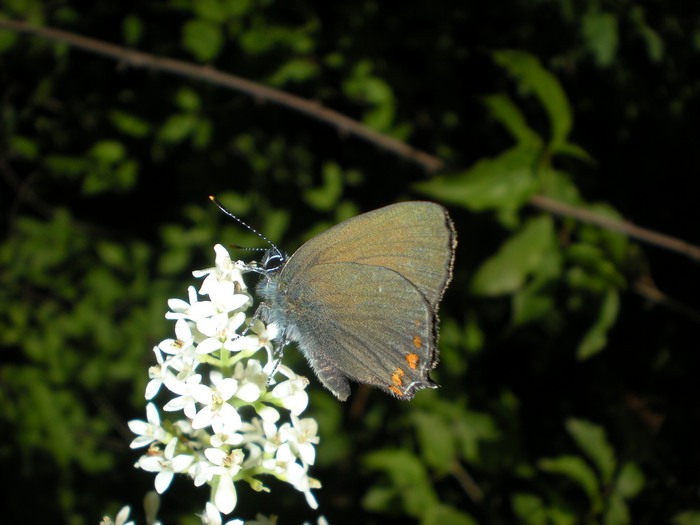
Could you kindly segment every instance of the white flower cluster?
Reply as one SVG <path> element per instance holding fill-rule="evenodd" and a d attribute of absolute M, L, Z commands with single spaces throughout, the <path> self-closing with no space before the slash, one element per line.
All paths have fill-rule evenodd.
<path fill-rule="evenodd" d="M 232 262 L 225 248 L 216 245 L 216 267 L 194 272 L 195 277 L 205 277 L 198 294 L 193 287 L 189 287 L 189 302 L 178 299 L 169 300 L 170 311 L 165 317 L 175 320 L 175 338 L 165 340 L 153 349 L 158 364 L 149 369 L 150 380 L 146 388 L 146 400 L 153 400 L 164 386 L 168 397 L 162 406 L 162 411 L 182 414 L 182 419 L 163 421 L 155 402 L 150 402 L 146 407 L 147 421 L 129 421 L 129 427 L 137 436 L 131 444 L 132 448 L 149 447 L 135 466 L 156 473 L 155 488 L 161 494 L 168 488 L 175 474 L 189 474 L 196 486 L 211 485 L 211 501 L 207 508 L 229 515 L 237 503 L 236 482 L 245 481 L 255 490 L 268 490 L 259 479 L 260 475 L 270 474 L 303 492 L 309 505 L 318 508 L 310 489 L 320 488 L 320 483 L 307 475 L 315 460 L 315 446 L 319 441 L 316 421 L 311 418 L 299 419 L 308 404 L 307 380 L 278 362 L 274 355 L 272 341 L 278 333 L 273 323 L 265 327 L 260 320 L 251 321 L 245 312 L 254 304 L 243 280 L 243 274 L 253 268 L 240 262 Z M 199 300 L 199 296 L 206 296 L 209 300 Z"/>

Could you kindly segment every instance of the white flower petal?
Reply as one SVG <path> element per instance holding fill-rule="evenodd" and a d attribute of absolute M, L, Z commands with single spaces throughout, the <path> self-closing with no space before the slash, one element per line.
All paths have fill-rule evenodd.
<path fill-rule="evenodd" d="M 253 383 L 247 383 L 240 386 L 235 393 L 236 397 L 244 401 L 251 403 L 257 401 L 260 397 L 261 393 L 261 389 L 257 384 Z"/>
<path fill-rule="evenodd" d="M 160 379 L 154 379 L 149 381 L 146 387 L 145 392 L 145 396 L 144 396 L 146 400 L 151 400 L 156 396 L 160 389 L 163 383 Z"/>
<path fill-rule="evenodd" d="M 193 385 L 190 391 L 190 395 L 198 402 L 204 404 L 208 404 L 212 403 L 215 391 L 215 390 L 208 386 L 204 384 L 200 384 L 196 385 Z"/>
<path fill-rule="evenodd" d="M 221 349 L 222 345 L 221 341 L 213 337 L 209 337 L 203 341 L 198 344 L 196 348 L 196 353 L 199 355 L 203 355 L 212 353 Z"/>
<path fill-rule="evenodd" d="M 278 411 L 274 408 L 267 405 L 257 409 L 257 412 L 261 418 L 265 421 L 274 423 L 280 419 L 280 415 Z"/>
<path fill-rule="evenodd" d="M 199 320 L 213 316 L 218 313 L 216 308 L 214 304 L 210 301 L 200 301 L 190 307 L 189 314 L 193 320 Z"/>
<path fill-rule="evenodd" d="M 308 443 L 301 443 L 297 445 L 298 449 L 299 455 L 304 463 L 308 465 L 313 465 L 315 461 L 315 448 L 312 444 Z"/>
<path fill-rule="evenodd" d="M 242 294 L 234 294 L 229 297 L 225 299 L 223 303 L 226 311 L 231 311 L 236 310 L 244 306 L 248 303 L 250 299 L 248 295 Z"/>
<path fill-rule="evenodd" d="M 190 304 L 183 300 L 178 298 L 172 298 L 167 301 L 169 309 L 173 312 L 183 312 L 190 308 Z"/>
<path fill-rule="evenodd" d="M 217 507 L 208 501 L 205 506 L 205 512 L 202 518 L 202 523 L 208 525 L 222 525 L 222 519 Z"/>
<path fill-rule="evenodd" d="M 129 516 L 130 511 L 130 507 L 128 506 L 124 506 L 115 517 L 115 525 L 122 525 L 125 523 Z"/>
<path fill-rule="evenodd" d="M 143 420 L 132 420 L 127 423 L 129 428 L 134 434 L 145 435 L 149 434 L 151 429 L 151 425 Z"/>
<path fill-rule="evenodd" d="M 160 417 L 156 406 L 152 403 L 148 403 L 146 407 L 147 419 L 150 424 L 156 426 L 160 426 Z"/>
<path fill-rule="evenodd" d="M 196 413 L 196 414 L 192 420 L 192 427 L 195 429 L 200 429 L 208 427 L 211 424 L 214 414 L 210 406 L 206 406 Z"/>
<path fill-rule="evenodd" d="M 155 480 L 154 485 L 156 490 L 159 494 L 163 494 L 169 486 L 172 480 L 174 475 L 172 471 L 168 470 L 163 470 L 157 474 Z"/>
<path fill-rule="evenodd" d="M 221 407 L 218 419 L 222 424 L 216 427 L 221 431 L 235 431 L 241 428 L 242 421 L 239 413 L 233 406 L 227 403 Z"/>
<path fill-rule="evenodd" d="M 155 440 L 153 437 L 145 435 L 135 437 L 129 445 L 132 449 L 140 448 L 148 445 Z"/>
<path fill-rule="evenodd" d="M 217 389 L 220 394 L 222 399 L 225 401 L 231 398 L 234 394 L 238 388 L 238 381 L 232 378 L 226 378 L 221 381 L 216 385 Z"/>
<path fill-rule="evenodd" d="M 213 465 L 222 465 L 225 460 L 227 456 L 226 452 L 220 449 L 214 448 L 208 448 L 203 451 L 205 456 Z"/>
<path fill-rule="evenodd" d="M 227 350 L 234 352 L 238 352 L 244 350 L 249 350 L 254 351 L 260 348 L 260 343 L 258 337 L 253 335 L 248 335 L 246 336 L 242 336 L 232 339 L 225 341 L 224 346 Z"/>
<path fill-rule="evenodd" d="M 195 457 L 185 454 L 181 454 L 174 457 L 171 462 L 172 470 L 178 473 L 182 473 L 186 472 L 193 462 Z"/>
<path fill-rule="evenodd" d="M 192 339 L 192 334 L 190 326 L 188 322 L 183 319 L 181 319 L 176 322 L 175 328 L 175 332 L 177 339 L 183 341 L 187 341 Z"/>
<path fill-rule="evenodd" d="M 214 496 L 214 502 L 219 511 L 224 514 L 229 514 L 235 508 L 237 501 L 237 496 L 233 480 L 228 476 L 223 476 L 219 478 L 219 483 Z"/>

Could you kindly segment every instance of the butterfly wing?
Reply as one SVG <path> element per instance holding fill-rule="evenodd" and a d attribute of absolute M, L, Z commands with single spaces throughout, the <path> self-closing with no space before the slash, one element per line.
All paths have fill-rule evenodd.
<path fill-rule="evenodd" d="M 348 379 L 378 387 L 400 398 L 410 399 L 416 389 L 434 386 L 427 375 L 436 362 L 434 319 L 433 309 L 419 290 L 395 271 L 383 267 L 352 263 L 319 264 L 308 269 L 309 286 L 290 289 L 286 298 L 288 307 L 288 332 L 291 339 L 295 340 L 323 384 L 343 401 L 350 393 Z"/>
<path fill-rule="evenodd" d="M 437 360 L 436 329 L 438 304 L 451 277 L 456 237 L 454 228 L 446 210 L 437 204 L 426 202 L 410 202 L 390 206 L 352 218 L 311 239 L 291 257 L 277 275 L 265 279 L 258 288 L 270 303 L 270 319 L 282 325 L 285 339 L 296 341 L 321 381 L 342 401 L 350 395 L 349 379 L 378 387 L 400 398 L 410 399 L 417 389 L 435 386 L 428 377 Z"/>
<path fill-rule="evenodd" d="M 400 274 L 422 293 L 432 308 L 436 309 L 446 287 L 451 279 L 456 237 L 455 229 L 445 207 L 431 202 L 406 202 L 392 205 L 354 217 L 335 226 L 308 241 L 289 259 L 283 271 L 284 279 L 291 282 L 296 278 L 296 274 L 316 265 L 349 262 L 387 268 Z"/>

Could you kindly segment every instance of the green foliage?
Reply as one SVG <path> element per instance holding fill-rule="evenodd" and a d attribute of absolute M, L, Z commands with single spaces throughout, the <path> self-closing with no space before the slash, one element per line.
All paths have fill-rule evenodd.
<path fill-rule="evenodd" d="M 396 109 L 396 103 L 393 91 L 389 85 L 382 79 L 373 74 L 373 63 L 369 60 L 364 60 L 355 64 L 350 76 L 343 85 L 344 94 L 350 99 L 370 108 L 364 112 L 363 122 L 369 127 L 401 139 L 405 138 L 410 130 L 405 124 L 394 128 L 394 124 Z"/>
<path fill-rule="evenodd" d="M 527 222 L 519 232 L 502 245 L 498 253 L 484 263 L 472 279 L 472 292 L 481 295 L 498 295 L 512 293 L 523 288 L 526 281 L 535 273 L 541 274 L 544 268 L 545 275 L 559 273 L 556 269 L 550 270 L 547 264 L 557 257 L 557 252 L 553 249 L 555 242 L 552 218 L 546 216 L 542 216 Z"/>
<path fill-rule="evenodd" d="M 602 67 L 610 66 L 614 61 L 618 46 L 618 27 L 617 20 L 614 15 L 600 11 L 592 2 L 591 7 L 584 17 L 582 25 L 582 35 L 587 45 L 589 51 L 594 57 L 597 64 Z"/>
<path fill-rule="evenodd" d="M 527 523 L 577 523 L 578 517 L 585 515 L 595 520 L 591 522 L 613 525 L 623 525 L 631 522 L 627 501 L 637 496 L 643 488 L 645 483 L 644 475 L 636 464 L 630 462 L 620 465 L 612 448 L 607 439 L 603 428 L 584 420 L 570 419 L 566 422 L 567 430 L 583 455 L 569 454 L 551 458 L 543 458 L 538 463 L 538 468 L 556 478 L 564 478 L 585 495 L 586 504 L 582 507 L 573 494 L 563 499 L 557 495 L 551 498 L 551 503 L 538 495 L 521 493 L 512 498 L 513 511 Z"/>
<path fill-rule="evenodd" d="M 465 172 L 438 178 L 416 185 L 417 189 L 433 198 L 449 203 L 464 206 L 475 211 L 481 211 L 497 209 L 506 224 L 515 223 L 514 212 L 534 194 L 537 188 L 534 171 L 538 149 L 528 144 L 507 151 L 492 159 L 482 159 Z"/>
<path fill-rule="evenodd" d="M 675 516 L 673 520 L 674 525 L 697 525 L 700 521 L 700 511 L 686 511 Z"/>
<path fill-rule="evenodd" d="M 372 129 L 443 158 L 446 168 L 428 176 L 410 162 L 291 109 L 196 80 L 132 66 L 62 44 L 0 28 L 0 205 L 4 235 L 0 243 L 0 431 L 0 460 L 8 479 L 3 516 L 10 522 L 92 523 L 109 508 L 138 502 L 152 478 L 134 470 L 126 420 L 143 417 L 143 391 L 153 359 L 151 348 L 173 331 L 163 318 L 169 297 L 183 297 L 194 269 L 212 266 L 212 246 L 219 241 L 244 260 L 258 255 L 234 247 L 267 247 L 259 237 L 219 213 L 206 198 L 213 193 L 234 213 L 290 253 L 313 234 L 362 211 L 403 199 L 430 198 L 449 207 L 460 237 L 454 279 L 441 308 L 440 361 L 433 374 L 441 389 L 420 392 L 410 404 L 359 389 L 344 406 L 320 389 L 311 372 L 311 407 L 320 424 L 321 442 L 312 474 L 322 482 L 321 509 L 331 523 L 498 523 L 551 524 L 700 523 L 696 498 L 700 477 L 694 457 L 696 330 L 682 315 L 695 316 L 697 269 L 678 256 L 645 249 L 620 233 L 549 213 L 532 204 L 538 194 L 609 220 L 629 219 L 693 240 L 699 216 L 688 168 L 698 164 L 697 8 L 634 1 L 467 3 L 398 3 L 390 8 L 379 2 L 286 3 L 267 0 L 179 0 L 156 4 L 49 4 L 35 0 L 5 1 L 0 16 L 55 27 L 166 58 L 183 59 L 295 94 L 359 120 Z M 240 495 L 243 518 L 271 508 L 291 523 L 310 519 L 273 488 L 273 494 Z M 201 511 L 201 499 L 165 496 L 172 523 Z M 656 279 L 669 295 L 635 295 Z M 21 505 L 27 494 L 42 494 L 33 508 Z M 302 361 L 291 349 L 283 359 Z"/>
<path fill-rule="evenodd" d="M 218 24 L 206 20 L 198 19 L 188 21 L 183 27 L 182 42 L 183 48 L 187 49 L 194 57 L 203 62 L 209 62 L 218 56 L 221 50 L 224 40 L 221 28 Z"/>
<path fill-rule="evenodd" d="M 569 102 L 563 89 L 556 77 L 546 70 L 535 57 L 527 53 L 511 51 L 502 51 L 494 53 L 495 62 L 505 68 L 519 82 L 521 90 L 526 93 L 532 93 L 538 100 L 547 114 L 550 125 L 549 136 L 550 134 L 549 148 L 551 154 L 557 153 L 567 142 L 568 136 L 572 126 L 572 116 Z"/>
<path fill-rule="evenodd" d="M 421 524 L 429 524 L 444 523 L 452 525 L 470 525 L 476 523 L 469 515 L 439 501 L 439 497 L 432 487 L 426 471 L 422 463 L 404 450 L 392 450 L 388 449 L 374 452 L 365 456 L 365 466 L 374 471 L 382 472 L 387 479 L 387 485 L 377 485 L 371 488 L 364 497 L 363 504 L 367 509 L 384 512 L 401 510 L 407 515 L 418 519 Z"/>

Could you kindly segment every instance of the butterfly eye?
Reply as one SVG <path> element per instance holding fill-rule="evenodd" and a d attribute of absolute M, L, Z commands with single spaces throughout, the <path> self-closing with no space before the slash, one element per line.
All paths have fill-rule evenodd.
<path fill-rule="evenodd" d="M 278 251 L 273 249 L 274 250 L 268 250 L 263 258 L 262 263 L 262 268 L 267 272 L 273 272 L 279 270 L 284 264 L 286 260 L 286 256 Z"/>

